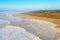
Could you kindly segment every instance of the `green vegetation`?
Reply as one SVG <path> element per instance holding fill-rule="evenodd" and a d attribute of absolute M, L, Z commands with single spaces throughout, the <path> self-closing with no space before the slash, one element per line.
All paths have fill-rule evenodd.
<path fill-rule="evenodd" d="M 60 19 L 60 10 L 43 10 L 41 11 L 34 11 L 27 14 L 35 16 L 44 17 L 53 18 Z"/>

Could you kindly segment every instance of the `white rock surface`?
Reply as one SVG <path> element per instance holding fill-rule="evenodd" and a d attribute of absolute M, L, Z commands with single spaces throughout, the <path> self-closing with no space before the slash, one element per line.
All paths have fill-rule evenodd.
<path fill-rule="evenodd" d="M 0 31 L 0 40 L 42 40 L 40 39 L 34 35 L 28 32 L 24 29 L 20 27 L 14 26 L 12 26 L 8 25 L 8 22 L 4 20 L 0 20 L 0 26 L 1 24 Z M 4 27 L 1 26 L 4 25 Z"/>
<path fill-rule="evenodd" d="M 9 20 L 11 23 L 11 25 L 13 25 L 21 27 L 25 29 L 29 32 L 43 39 L 44 40 L 53 40 L 55 35 L 56 35 L 56 30 L 53 28 L 59 25 L 57 24 L 55 24 L 47 21 L 41 20 L 28 19 L 19 18 L 21 19 L 14 17 L 10 17 Z"/>
<path fill-rule="evenodd" d="M 59 25 L 57 24 L 55 24 L 47 21 L 41 20 L 28 19 L 24 19 L 20 26 L 24 28 L 29 32 L 32 33 L 41 38 L 44 40 L 53 40 L 56 33 L 56 30 L 53 28 Z"/>

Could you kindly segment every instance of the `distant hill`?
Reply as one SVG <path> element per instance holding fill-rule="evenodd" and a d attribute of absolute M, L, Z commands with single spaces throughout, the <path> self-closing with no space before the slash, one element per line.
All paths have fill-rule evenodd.
<path fill-rule="evenodd" d="M 40 11 L 34 11 L 27 13 L 27 14 L 35 16 L 44 17 L 53 18 L 60 19 L 60 10 L 42 10 Z"/>
<path fill-rule="evenodd" d="M 5 12 L 5 10 L 0 10 L 0 12 Z"/>
<path fill-rule="evenodd" d="M 4 12 L 7 11 L 7 10 L 0 8 L 0 12 Z"/>

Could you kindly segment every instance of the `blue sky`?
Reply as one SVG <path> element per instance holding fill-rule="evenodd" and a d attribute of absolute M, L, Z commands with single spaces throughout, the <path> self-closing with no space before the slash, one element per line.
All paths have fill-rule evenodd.
<path fill-rule="evenodd" d="M 21 10 L 19 11 L 23 10 L 25 11 L 32 10 L 43 10 L 56 9 L 60 9 L 60 0 L 0 0 L 0 9 L 15 10 Z"/>

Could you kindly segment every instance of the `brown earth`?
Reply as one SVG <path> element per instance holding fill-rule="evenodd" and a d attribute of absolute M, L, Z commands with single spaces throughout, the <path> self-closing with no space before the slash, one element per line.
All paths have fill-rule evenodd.
<path fill-rule="evenodd" d="M 59 24 L 60 25 L 60 19 L 56 19 L 44 17 L 33 16 L 25 14 L 17 14 L 13 16 L 20 17 L 27 19 L 33 19 L 40 20 L 44 20 L 55 23 L 55 24 Z M 60 26 L 58 26 L 55 28 L 60 28 Z"/>
<path fill-rule="evenodd" d="M 27 19 L 33 19 L 40 20 L 44 20 L 52 22 L 60 25 L 60 19 L 56 19 L 44 17 L 40 17 L 28 15 L 22 14 L 17 14 L 14 16 L 21 17 Z"/>

